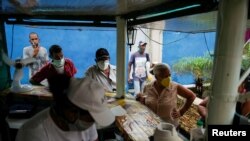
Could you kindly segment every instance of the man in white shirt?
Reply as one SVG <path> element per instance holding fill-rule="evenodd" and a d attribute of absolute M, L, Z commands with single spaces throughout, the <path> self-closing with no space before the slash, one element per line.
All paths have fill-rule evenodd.
<path fill-rule="evenodd" d="M 24 47 L 23 50 L 23 59 L 28 58 L 34 57 L 37 61 L 36 62 L 29 65 L 29 78 L 30 78 L 43 66 L 47 63 L 49 59 L 48 56 L 47 49 L 41 46 L 40 47 L 39 41 L 40 41 L 37 33 L 33 32 L 32 31 L 29 35 L 29 41 L 31 44 L 31 46 Z"/>
<path fill-rule="evenodd" d="M 96 59 L 95 57 L 96 64 L 89 67 L 85 73 L 85 76 L 89 77 L 99 82 L 104 88 L 107 92 L 112 92 L 116 90 L 116 66 L 110 64 L 110 59 L 109 52 L 104 48 L 99 48 L 96 52 Z"/>
<path fill-rule="evenodd" d="M 36 115 L 30 120 L 25 123 L 19 130 L 17 134 L 16 141 L 70 141 L 68 140 L 77 141 L 98 141 L 98 134 L 96 128 L 96 124 L 104 127 L 109 125 L 113 123 L 115 119 L 114 115 L 109 109 L 106 105 L 104 98 L 105 91 L 101 85 L 95 81 L 89 78 L 71 78 L 65 75 L 59 75 L 54 76 L 54 79 L 49 79 L 49 84 L 50 90 L 53 94 L 54 103 L 51 107 L 46 109 L 42 111 Z"/>
<path fill-rule="evenodd" d="M 142 41 L 140 41 L 138 47 L 138 51 L 137 51 L 131 55 L 130 59 L 128 63 L 128 83 L 129 83 L 133 82 L 134 86 L 134 90 L 135 90 L 134 94 L 136 95 L 142 91 L 146 82 L 147 78 L 150 79 L 149 76 L 150 78 L 149 72 L 148 74 L 150 67 L 151 69 L 154 65 L 155 64 L 150 64 L 150 61 L 149 54 L 145 52 L 146 47 L 147 43 Z M 133 70 L 132 75 L 132 80 L 130 77 L 131 70 Z M 133 69 L 132 67 L 133 65 Z"/>

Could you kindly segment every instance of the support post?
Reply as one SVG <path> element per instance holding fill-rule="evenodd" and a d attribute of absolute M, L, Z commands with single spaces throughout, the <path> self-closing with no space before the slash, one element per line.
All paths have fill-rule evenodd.
<path fill-rule="evenodd" d="M 120 17 L 118 17 L 116 18 L 117 24 L 117 51 L 116 55 L 117 61 L 117 67 L 116 65 L 117 71 L 116 77 L 117 85 L 117 97 L 119 98 L 123 96 L 125 96 L 126 91 L 125 86 L 126 85 L 125 81 L 126 81 L 125 77 L 127 72 L 125 71 L 127 70 L 126 67 L 126 34 L 127 28 L 126 24 L 126 20 Z"/>

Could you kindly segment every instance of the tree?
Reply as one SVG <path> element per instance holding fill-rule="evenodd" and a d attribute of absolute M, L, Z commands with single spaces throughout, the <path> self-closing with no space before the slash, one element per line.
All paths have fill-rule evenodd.
<path fill-rule="evenodd" d="M 242 64 L 241 65 L 243 70 L 247 70 L 250 66 L 250 42 L 249 44 L 250 40 L 249 40 L 245 43 L 243 51 Z"/>
<path fill-rule="evenodd" d="M 201 97 L 203 92 L 203 83 L 205 82 L 209 83 L 211 82 L 212 72 L 213 62 L 213 58 L 208 55 L 203 55 L 205 56 L 197 57 L 186 57 L 181 59 L 176 62 L 173 66 L 174 71 L 178 74 L 186 74 L 191 72 L 192 74 L 195 78 L 196 91 L 199 97 Z"/>

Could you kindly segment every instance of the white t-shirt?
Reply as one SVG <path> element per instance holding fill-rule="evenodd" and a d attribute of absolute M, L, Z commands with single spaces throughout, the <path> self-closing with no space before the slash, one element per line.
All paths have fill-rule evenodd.
<path fill-rule="evenodd" d="M 93 141 L 97 139 L 98 137 L 97 131 L 96 129 L 96 125 L 94 124 L 90 127 L 87 129 L 83 131 L 64 131 L 59 128 L 54 122 L 49 113 L 50 108 L 47 108 L 36 115 L 30 120 L 25 123 L 19 130 L 16 137 L 16 141 Z"/>
<path fill-rule="evenodd" d="M 85 76 L 89 77 L 99 82 L 103 86 L 105 90 L 109 92 L 113 92 L 113 89 L 116 89 L 116 66 L 110 64 L 109 66 L 110 68 L 109 77 L 108 77 L 101 71 L 99 69 L 97 66 L 98 65 L 94 65 L 90 67 L 89 67 L 85 73 Z"/>
<path fill-rule="evenodd" d="M 40 45 L 39 51 L 36 57 L 34 58 L 38 61 L 35 63 L 33 63 L 29 65 L 29 77 L 30 79 L 32 75 L 33 76 L 42 66 L 44 66 L 49 59 L 48 56 L 47 49 L 41 46 Z M 23 59 L 33 57 L 33 54 L 34 50 L 32 46 L 27 46 L 29 47 L 24 47 L 23 52 Z"/>

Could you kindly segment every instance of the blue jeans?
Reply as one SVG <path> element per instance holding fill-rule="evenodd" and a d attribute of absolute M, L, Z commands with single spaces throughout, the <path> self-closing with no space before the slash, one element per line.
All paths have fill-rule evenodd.
<path fill-rule="evenodd" d="M 135 97 L 138 93 L 142 92 L 145 84 L 145 81 L 138 80 L 134 80 L 134 88 L 135 94 L 134 92 Z"/>

